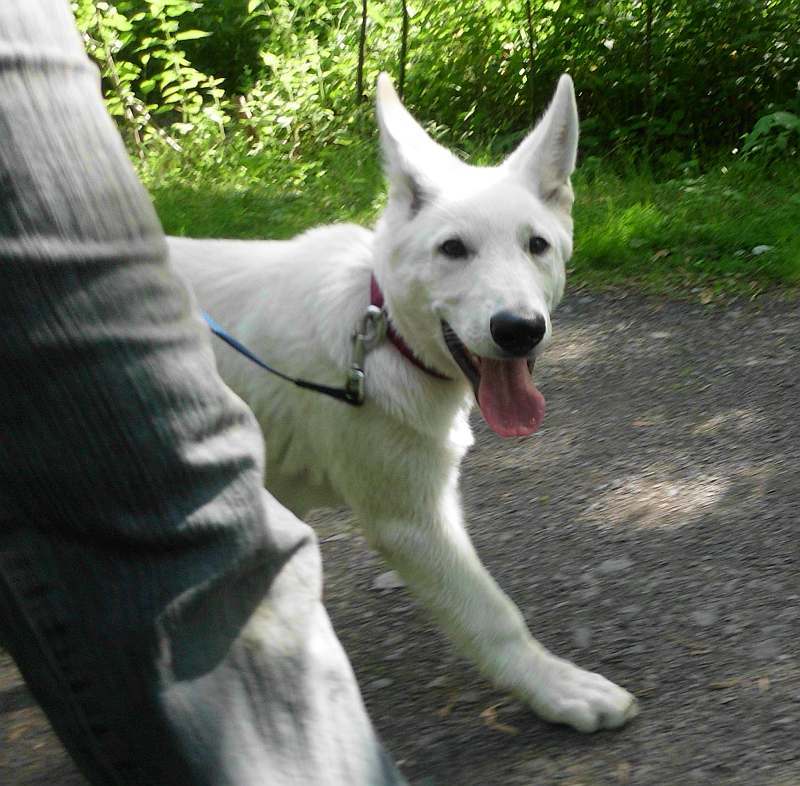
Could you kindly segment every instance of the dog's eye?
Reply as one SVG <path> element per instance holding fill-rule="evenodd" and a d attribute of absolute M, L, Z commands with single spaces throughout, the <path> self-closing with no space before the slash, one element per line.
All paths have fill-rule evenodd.
<path fill-rule="evenodd" d="M 529 250 L 532 255 L 540 255 L 547 251 L 550 246 L 547 240 L 540 236 L 532 236 L 529 241 Z"/>
<path fill-rule="evenodd" d="M 463 258 L 468 256 L 468 250 L 464 243 L 458 238 L 450 238 L 442 243 L 438 249 L 446 256 L 452 258 Z"/>

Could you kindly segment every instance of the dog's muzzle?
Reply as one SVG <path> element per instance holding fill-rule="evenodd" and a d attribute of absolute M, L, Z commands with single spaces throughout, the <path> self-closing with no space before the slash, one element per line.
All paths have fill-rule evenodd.
<path fill-rule="evenodd" d="M 525 436 L 534 432 L 540 425 L 544 416 L 545 403 L 543 397 L 534 384 L 532 376 L 534 365 L 534 358 L 527 353 L 512 355 L 508 352 L 501 358 L 477 355 L 467 348 L 447 322 L 442 321 L 442 332 L 444 340 L 453 358 L 471 384 L 476 400 L 485 420 L 495 433 L 504 437 Z M 531 346 L 530 325 L 525 344 Z M 537 333 L 541 334 L 536 342 L 540 342 L 544 333 L 537 325 Z M 515 349 L 520 350 L 520 343 L 515 338 Z"/>
<path fill-rule="evenodd" d="M 443 337 L 446 345 L 452 356 L 470 383 L 477 398 L 480 379 L 481 357 L 469 351 L 447 321 L 441 320 Z M 529 373 L 533 373 L 536 359 L 532 356 L 528 356 L 526 360 Z M 541 340 L 541 336 L 531 348 L 535 347 Z M 528 353 L 519 353 L 523 355 Z"/>

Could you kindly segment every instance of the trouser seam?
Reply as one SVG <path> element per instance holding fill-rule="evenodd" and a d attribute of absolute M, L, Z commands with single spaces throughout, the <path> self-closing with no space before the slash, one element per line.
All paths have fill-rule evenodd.
<path fill-rule="evenodd" d="M 76 746 L 84 749 L 97 762 L 101 762 L 105 777 L 113 777 L 113 783 L 122 786 L 127 782 L 116 771 L 138 769 L 133 762 L 117 761 L 107 754 L 104 744 L 97 731 L 99 723 L 91 719 L 92 713 L 87 712 L 80 691 L 81 686 L 89 687 L 92 683 L 80 675 L 70 679 L 69 666 L 65 669 L 63 664 L 70 664 L 72 648 L 69 642 L 69 625 L 46 600 L 49 594 L 55 591 L 55 584 L 39 579 L 31 579 L 26 568 L 19 563 L 25 558 L 8 550 L 0 551 L 0 592 L 4 593 L 12 606 L 11 610 L 27 628 L 34 641 L 50 680 L 59 690 L 61 699 L 81 730 L 81 739 L 75 741 Z M 136 779 L 137 786 L 144 786 L 143 781 Z M 9 651 L 15 656 L 13 645 L 9 645 Z"/>

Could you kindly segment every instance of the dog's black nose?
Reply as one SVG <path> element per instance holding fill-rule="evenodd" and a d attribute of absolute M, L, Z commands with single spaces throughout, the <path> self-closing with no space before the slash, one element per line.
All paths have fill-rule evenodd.
<path fill-rule="evenodd" d="M 490 329 L 492 337 L 498 346 L 506 352 L 515 356 L 522 356 L 526 355 L 543 340 L 546 332 L 546 322 L 543 316 L 539 314 L 530 319 L 521 317 L 509 311 L 503 310 L 492 316 L 490 320 Z"/>

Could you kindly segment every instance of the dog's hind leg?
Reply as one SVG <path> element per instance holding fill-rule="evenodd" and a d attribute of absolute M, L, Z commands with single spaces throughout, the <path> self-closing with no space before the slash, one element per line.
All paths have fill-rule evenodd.
<path fill-rule="evenodd" d="M 420 512 L 375 519 L 366 527 L 370 540 L 446 630 L 461 652 L 471 659 L 494 684 L 528 703 L 539 716 L 551 722 L 563 723 L 585 733 L 620 726 L 637 714 L 637 703 L 632 695 L 600 675 L 583 670 L 549 652 L 531 636 L 519 610 L 498 586 L 480 561 L 462 523 L 461 508 L 457 490 L 453 487 L 448 490 L 431 516 L 421 516 Z"/>

